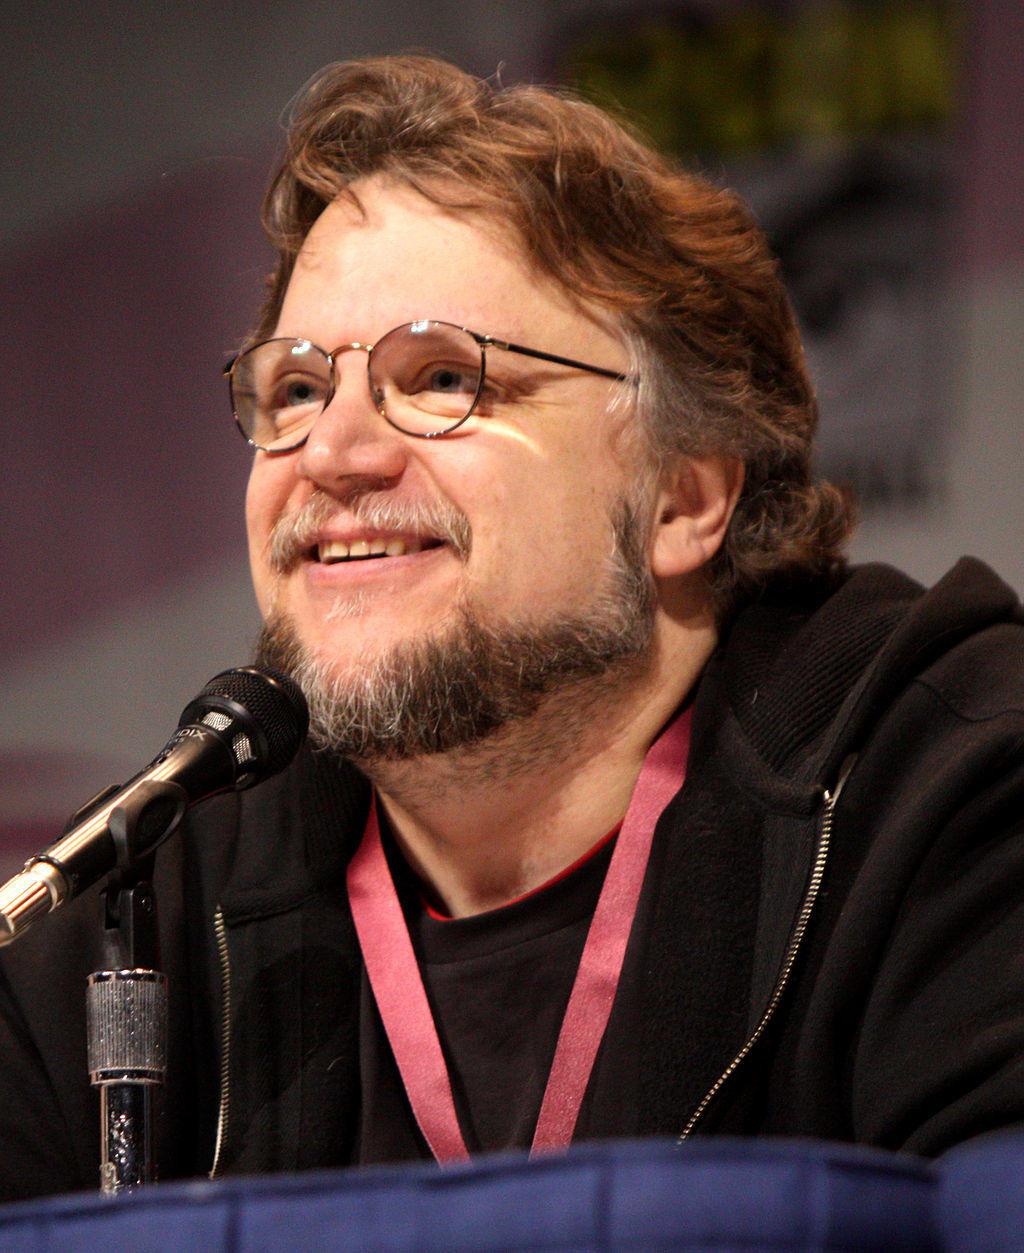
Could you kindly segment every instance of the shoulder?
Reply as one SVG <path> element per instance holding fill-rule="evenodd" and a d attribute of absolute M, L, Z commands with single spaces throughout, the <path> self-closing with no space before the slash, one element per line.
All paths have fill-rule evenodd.
<path fill-rule="evenodd" d="M 1024 628 L 1017 594 L 980 562 L 965 558 L 931 589 L 925 589 L 890 567 L 878 565 L 855 568 L 841 583 L 778 589 L 743 610 L 727 631 L 716 659 L 715 695 L 769 771 L 787 775 L 816 761 L 825 776 L 900 709 L 909 690 L 924 688 L 966 717 L 983 716 L 986 710 L 1019 708 L 1024 681 Z"/>

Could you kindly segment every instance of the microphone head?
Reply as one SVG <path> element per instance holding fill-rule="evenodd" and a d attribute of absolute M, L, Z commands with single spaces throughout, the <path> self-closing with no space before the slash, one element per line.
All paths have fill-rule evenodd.
<path fill-rule="evenodd" d="M 178 729 L 196 724 L 211 728 L 229 739 L 237 765 L 235 788 L 241 790 L 277 773 L 289 764 L 306 736 L 308 728 L 308 711 L 305 697 L 296 683 L 288 676 L 269 668 L 251 666 L 228 670 L 213 677 L 183 711 Z"/>

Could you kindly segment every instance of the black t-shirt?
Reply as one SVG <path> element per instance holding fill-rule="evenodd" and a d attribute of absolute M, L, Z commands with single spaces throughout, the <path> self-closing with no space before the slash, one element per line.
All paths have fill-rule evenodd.
<path fill-rule="evenodd" d="M 610 838 L 559 878 L 507 906 L 463 919 L 441 919 L 425 905 L 419 883 L 386 837 L 385 847 L 449 1071 L 455 1106 L 469 1152 L 530 1148 L 561 1025 L 614 844 Z M 360 1067 L 363 1102 L 357 1161 L 364 1163 L 430 1158 L 430 1152 L 417 1126 L 364 972 L 360 1024 Z"/>

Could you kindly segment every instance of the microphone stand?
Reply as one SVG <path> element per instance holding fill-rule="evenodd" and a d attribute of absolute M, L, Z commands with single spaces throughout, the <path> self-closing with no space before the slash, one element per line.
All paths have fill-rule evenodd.
<path fill-rule="evenodd" d="M 155 967 L 159 964 L 155 900 L 151 883 L 153 859 L 151 855 L 111 874 L 101 896 L 103 969 L 87 977 L 88 1066 L 92 1085 L 100 1088 L 101 1148 L 101 1193 L 108 1195 L 129 1194 L 140 1186 L 154 1181 L 152 1098 L 154 1087 L 163 1083 L 166 1072 L 167 1030 L 167 980 Z"/>
<path fill-rule="evenodd" d="M 154 850 L 176 829 L 188 806 L 221 792 L 246 788 L 283 769 L 294 756 L 309 726 L 306 701 L 295 682 L 277 671 L 246 666 L 217 675 L 184 710 L 176 732 L 154 761 L 125 785 L 105 789 L 71 819 L 61 839 L 0 887 L 0 947 L 12 941 L 31 923 L 111 873 L 103 894 L 103 968 L 87 978 L 88 1067 L 92 1084 L 100 1088 L 102 1127 L 101 1191 L 112 1194 L 130 1190 L 153 1179 L 152 1128 L 152 1088 L 165 1080 L 167 1045 L 167 978 L 157 970 L 155 908 L 151 883 Z"/>

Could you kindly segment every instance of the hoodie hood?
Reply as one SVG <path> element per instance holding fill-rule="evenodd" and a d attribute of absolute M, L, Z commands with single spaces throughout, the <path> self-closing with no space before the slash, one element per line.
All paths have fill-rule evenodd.
<path fill-rule="evenodd" d="M 748 766 L 752 757 L 761 778 L 816 796 L 833 782 L 842 760 L 857 749 L 879 715 L 903 688 L 962 640 L 995 623 L 1021 619 L 1021 607 L 1015 592 L 979 560 L 964 557 L 929 591 L 889 566 L 874 564 L 856 568 L 839 588 L 823 599 L 820 588 L 776 593 L 744 607 L 733 622 L 713 663 L 718 667 L 719 693 Z"/>

